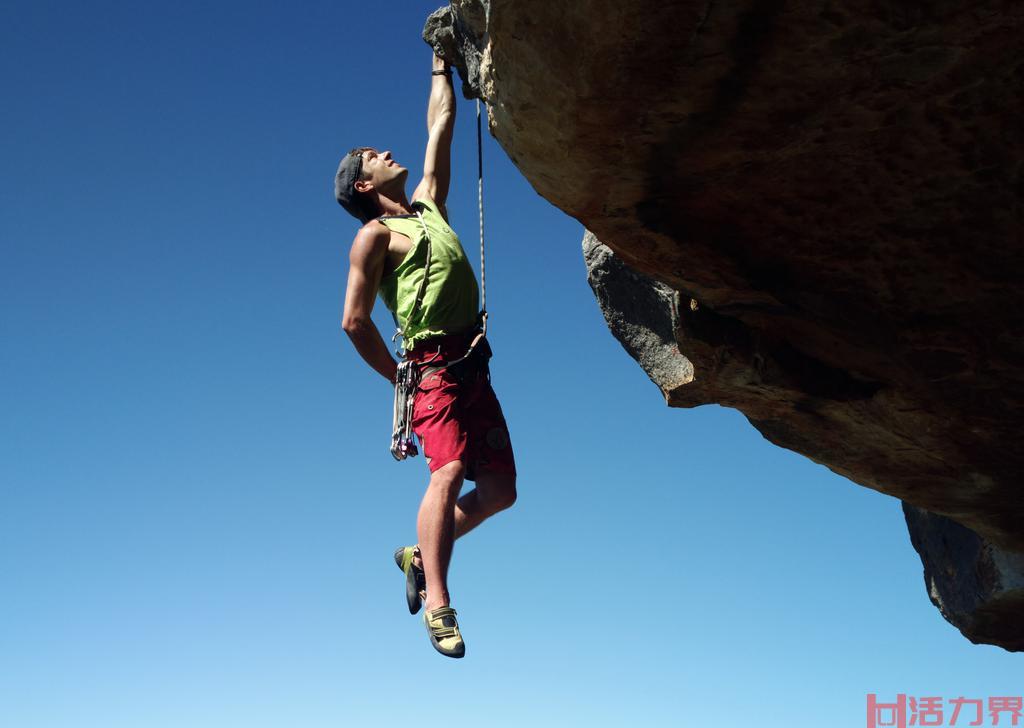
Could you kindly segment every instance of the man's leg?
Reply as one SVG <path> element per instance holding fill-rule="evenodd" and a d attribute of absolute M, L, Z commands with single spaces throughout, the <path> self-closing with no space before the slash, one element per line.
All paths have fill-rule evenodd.
<path fill-rule="evenodd" d="M 475 384 L 482 390 L 472 399 L 472 408 L 460 411 L 460 434 L 468 431 L 468 454 L 483 450 L 482 454 L 493 469 L 485 467 L 477 471 L 476 488 L 458 498 L 465 473 L 463 462 L 451 462 L 434 472 L 421 505 L 417 524 L 420 543 L 421 558 L 418 565 L 423 569 L 426 582 L 426 609 L 449 605 L 450 597 L 447 590 L 447 574 L 454 540 L 466 534 L 492 515 L 511 506 L 516 501 L 516 483 L 514 459 L 505 421 L 498 402 L 488 380 L 481 378 Z M 435 411 L 436 417 L 449 409 Z"/>
<path fill-rule="evenodd" d="M 451 557 L 453 541 L 464 535 L 491 516 L 512 506 L 516 500 L 516 474 L 498 473 L 484 471 L 477 474 L 476 487 L 455 502 L 453 538 L 446 538 L 443 525 L 436 550 L 438 558 L 434 568 L 426 564 L 427 548 L 424 543 L 424 526 L 434 528 L 436 509 L 443 508 L 450 513 L 451 507 L 444 504 L 447 484 L 457 496 L 465 471 L 459 472 L 457 487 L 453 475 L 460 463 L 451 463 L 432 474 L 431 482 L 422 502 L 418 519 L 418 529 L 420 541 L 420 556 L 414 559 L 415 563 L 423 569 L 430 595 L 430 584 L 435 582 L 444 600 L 428 600 L 428 609 L 450 604 L 447 588 L 447 572 Z M 437 574 L 437 579 L 430 578 L 432 573 Z"/>
<path fill-rule="evenodd" d="M 431 610 L 451 604 L 446 582 L 455 534 L 455 504 L 464 479 L 465 467 L 461 461 L 453 461 L 433 472 L 418 513 L 417 526 L 420 553 L 426 581 L 427 592 L 426 609 Z"/>

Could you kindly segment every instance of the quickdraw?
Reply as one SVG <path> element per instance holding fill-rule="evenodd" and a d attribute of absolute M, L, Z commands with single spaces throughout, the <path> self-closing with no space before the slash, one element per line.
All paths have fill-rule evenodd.
<path fill-rule="evenodd" d="M 398 365 L 395 382 L 395 390 L 393 424 L 393 430 L 390 451 L 394 458 L 399 461 L 416 456 L 418 452 L 412 427 L 413 409 L 416 389 L 420 379 L 420 373 L 415 361 L 403 360 Z"/>

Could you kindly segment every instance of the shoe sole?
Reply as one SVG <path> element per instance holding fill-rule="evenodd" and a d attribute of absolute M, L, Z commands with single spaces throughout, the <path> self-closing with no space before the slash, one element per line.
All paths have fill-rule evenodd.
<path fill-rule="evenodd" d="M 422 607 L 422 598 L 418 589 L 415 570 L 410 563 L 410 568 L 404 570 L 406 577 L 406 594 L 407 604 L 410 614 L 416 615 Z M 400 547 L 394 554 L 395 561 L 399 568 L 403 568 L 404 554 L 404 547 Z"/>
<path fill-rule="evenodd" d="M 459 652 L 449 652 L 442 649 L 430 633 L 431 643 L 437 652 L 438 652 L 444 656 L 455 659 L 462 659 L 465 655 L 465 650 L 464 643 Z"/>

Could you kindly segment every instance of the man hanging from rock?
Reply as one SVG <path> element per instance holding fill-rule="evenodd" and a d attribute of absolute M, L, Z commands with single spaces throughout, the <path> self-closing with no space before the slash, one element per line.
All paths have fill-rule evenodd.
<path fill-rule="evenodd" d="M 463 657 L 465 648 L 446 580 L 454 541 L 492 515 L 511 506 L 516 500 L 516 471 L 506 423 L 489 379 L 487 341 L 479 338 L 478 283 L 457 236 L 447 223 L 446 201 L 450 177 L 450 154 L 456 110 L 450 68 L 435 54 L 427 116 L 428 135 L 423 176 L 409 200 L 405 192 L 408 170 L 396 162 L 389 152 L 367 147 L 353 149 L 342 159 L 334 181 L 337 202 L 363 223 L 352 244 L 342 326 L 360 355 L 378 373 L 394 384 L 400 368 L 370 316 L 378 293 L 400 326 L 409 369 L 415 369 L 411 427 L 418 437 L 431 474 L 417 517 L 418 545 L 398 548 L 394 559 L 406 576 L 406 598 L 411 613 L 416 614 L 425 600 L 424 620 L 432 645 L 445 656 Z M 459 497 L 464 479 L 475 480 L 476 488 Z"/>

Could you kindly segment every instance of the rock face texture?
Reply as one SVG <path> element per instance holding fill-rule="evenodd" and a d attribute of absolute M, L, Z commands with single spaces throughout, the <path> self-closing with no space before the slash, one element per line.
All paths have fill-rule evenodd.
<path fill-rule="evenodd" d="M 923 3 L 774 0 L 633 1 L 456 0 L 428 22 L 427 41 L 461 69 L 465 92 L 487 100 L 491 132 L 539 193 L 582 223 L 596 238 L 585 243 L 596 292 L 612 328 L 675 407 L 717 403 L 740 409 L 769 440 L 803 454 L 862 485 L 891 494 L 941 520 L 909 519 L 912 529 L 954 521 L 974 533 L 978 569 L 1000 553 L 1001 575 L 974 606 L 949 596 L 967 582 L 952 580 L 943 592 L 944 551 L 916 533 L 934 602 L 969 636 L 1020 650 L 1020 632 L 1008 623 L 1016 552 L 1024 552 L 1024 450 L 1015 446 L 1024 404 L 1024 299 L 1020 282 L 1024 252 L 1024 124 L 1023 6 L 1015 3 L 932 0 Z M 985 618 L 966 618 L 996 599 L 1001 605 Z"/>
<path fill-rule="evenodd" d="M 693 364 L 681 353 L 678 341 L 680 295 L 670 287 L 628 267 L 606 246 L 602 245 L 591 232 L 584 235 L 583 248 L 589 281 L 610 329 L 627 351 L 641 366 L 656 385 L 663 391 L 674 391 L 694 381 Z"/>

